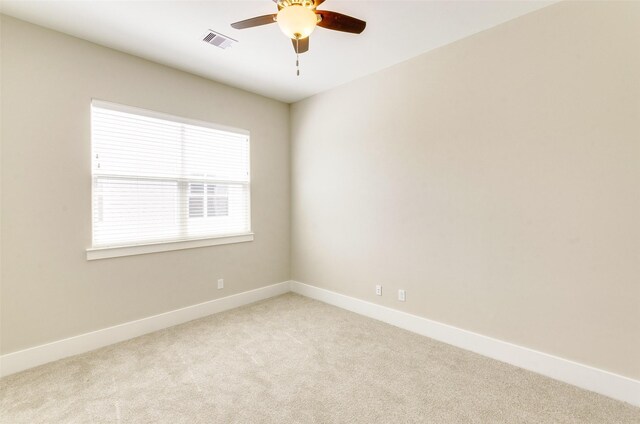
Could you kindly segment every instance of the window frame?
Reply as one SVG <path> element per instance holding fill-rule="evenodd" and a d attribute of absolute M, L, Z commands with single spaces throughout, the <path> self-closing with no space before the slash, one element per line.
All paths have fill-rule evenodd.
<path fill-rule="evenodd" d="M 90 195 L 91 207 L 91 247 L 85 249 L 87 260 L 91 260 L 160 252 L 253 241 L 255 236 L 252 230 L 251 203 L 251 148 L 250 131 L 244 129 L 217 124 L 207 121 L 198 120 L 126 105 L 96 99 L 92 99 L 89 108 L 89 116 L 92 116 L 91 107 L 96 107 L 184 124 L 204 127 L 243 135 L 247 137 L 248 149 L 248 178 L 246 183 L 248 194 L 247 205 L 248 231 L 237 234 L 228 234 L 216 236 L 198 237 L 180 240 L 173 240 L 135 243 L 123 245 L 100 247 L 93 247 L 93 240 L 95 204 L 94 200 L 93 147 L 92 133 L 90 129 L 91 172 L 89 177 L 91 182 L 91 191 Z M 188 198 L 188 182 L 184 195 Z M 188 214 L 188 204 L 182 206 Z M 207 202 L 206 188 L 203 200 Z"/>

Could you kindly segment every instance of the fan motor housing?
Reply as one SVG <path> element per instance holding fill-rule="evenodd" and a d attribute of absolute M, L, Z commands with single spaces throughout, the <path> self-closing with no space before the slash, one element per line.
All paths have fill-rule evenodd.
<path fill-rule="evenodd" d="M 279 0 L 278 2 L 278 6 L 282 8 L 291 6 L 296 5 L 298 5 L 309 8 L 313 8 L 315 5 L 315 1 L 311 0 Z"/>

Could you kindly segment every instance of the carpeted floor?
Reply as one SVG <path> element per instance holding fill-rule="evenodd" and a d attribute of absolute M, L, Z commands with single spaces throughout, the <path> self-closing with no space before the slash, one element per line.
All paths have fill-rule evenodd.
<path fill-rule="evenodd" d="M 640 423 L 640 409 L 430 339 L 294 294 L 286 295 L 188 323 L 85 354 L 32 369 L 0 380 L 1 411 L 0 422 L 6 423 L 413 423 Z"/>

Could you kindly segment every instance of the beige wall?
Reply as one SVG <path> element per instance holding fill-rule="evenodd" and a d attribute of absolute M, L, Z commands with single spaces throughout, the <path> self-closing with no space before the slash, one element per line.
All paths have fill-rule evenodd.
<path fill-rule="evenodd" d="M 640 378 L 640 70 L 640 2 L 562 2 L 292 106 L 292 278 L 301 281 L 632 377 Z M 395 301 L 398 288 L 407 289 L 407 302 Z M 384 285 L 384 296 L 374 296 L 374 284 Z"/>
<path fill-rule="evenodd" d="M 292 106 L 292 274 L 295 279 L 636 378 L 640 378 L 640 178 L 640 3 L 560 3 Z M 289 106 L 3 16 L 1 22 L 1 149 L 1 354 L 289 279 Z M 248 129 L 252 132 L 252 208 L 255 242 L 86 262 L 84 249 L 91 243 L 89 105 L 91 97 Z M 407 303 L 394 300 L 397 288 L 407 289 Z M 384 285 L 384 297 L 374 297 L 374 284 Z M 224 276 L 227 287 L 218 292 L 214 281 Z"/>
<path fill-rule="evenodd" d="M 289 276 L 289 105 L 219 84 L 182 72 L 3 16 L 2 21 L 2 262 L 2 354 L 232 294 L 287 280 Z M 251 130 L 253 242 L 86 262 L 84 249 L 91 244 L 90 179 L 90 105 L 91 97 Z M 215 282 L 220 277 L 225 278 L 225 290 L 217 290 Z"/>

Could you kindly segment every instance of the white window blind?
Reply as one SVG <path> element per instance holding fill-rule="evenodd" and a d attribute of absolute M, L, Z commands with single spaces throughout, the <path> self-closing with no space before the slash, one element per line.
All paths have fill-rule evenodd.
<path fill-rule="evenodd" d="M 114 247 L 178 241 L 246 234 L 251 231 L 250 222 L 249 133 L 242 130 L 231 130 L 210 124 L 104 102 L 93 101 L 92 108 L 93 248 Z"/>

